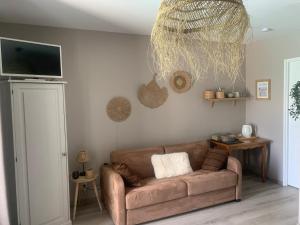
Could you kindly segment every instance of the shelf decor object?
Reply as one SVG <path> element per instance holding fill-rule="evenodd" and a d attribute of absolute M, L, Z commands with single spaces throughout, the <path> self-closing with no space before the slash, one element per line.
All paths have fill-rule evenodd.
<path fill-rule="evenodd" d="M 245 50 L 243 44 L 247 32 L 250 27 L 250 21 L 242 0 L 162 0 L 151 35 L 152 54 L 155 68 L 161 77 L 165 78 L 171 75 L 175 68 L 185 68 L 187 67 L 192 76 L 193 81 L 203 78 L 207 73 L 210 68 L 223 80 L 226 75 L 234 82 L 240 73 L 240 69 L 244 59 L 244 54 Z"/>
<path fill-rule="evenodd" d="M 242 133 L 243 137 L 248 138 L 250 138 L 252 135 L 253 129 L 252 131 L 252 126 L 249 124 L 244 124 L 242 127 Z"/>
<path fill-rule="evenodd" d="M 203 98 L 207 100 L 208 99 L 215 99 L 216 98 L 215 93 L 215 92 L 211 90 L 207 90 L 203 92 Z"/>
<path fill-rule="evenodd" d="M 147 85 L 143 84 L 139 89 L 138 94 L 138 98 L 141 104 L 149 108 L 153 108 L 151 109 L 157 108 L 166 102 L 166 101 L 168 97 L 168 91 L 166 87 L 161 88 L 156 81 L 156 75 L 157 77 L 156 73 L 153 78 Z"/>
<path fill-rule="evenodd" d="M 224 91 L 220 89 L 220 91 L 219 89 L 216 93 L 216 98 L 219 99 L 224 99 L 225 97 L 225 92 Z"/>
<path fill-rule="evenodd" d="M 74 179 L 78 179 L 80 175 L 80 172 L 78 171 L 73 171 L 72 174 L 72 178 Z"/>
<path fill-rule="evenodd" d="M 108 117 L 112 120 L 116 122 L 122 122 L 124 121 L 130 116 L 131 112 L 131 106 L 130 101 L 123 97 L 113 97 L 115 98 L 111 99 L 107 105 L 107 109 L 106 109 Z"/>
<path fill-rule="evenodd" d="M 81 171 L 80 176 L 84 176 L 86 175 L 85 166 L 85 162 L 86 164 L 89 160 L 89 156 L 87 152 L 88 151 L 83 150 L 79 152 L 77 156 L 77 162 L 82 164 L 82 173 Z"/>
<path fill-rule="evenodd" d="M 271 98 L 271 80 L 269 79 L 265 79 L 267 80 L 256 80 L 256 99 L 259 100 L 270 100 Z"/>
<path fill-rule="evenodd" d="M 173 90 L 178 93 L 184 93 L 188 91 L 191 88 L 192 84 L 191 77 L 187 72 L 183 71 L 176 71 L 170 79 L 170 85 Z"/>
<path fill-rule="evenodd" d="M 95 177 L 95 174 L 93 169 L 92 168 L 88 168 L 85 173 L 85 177 L 88 179 Z"/>

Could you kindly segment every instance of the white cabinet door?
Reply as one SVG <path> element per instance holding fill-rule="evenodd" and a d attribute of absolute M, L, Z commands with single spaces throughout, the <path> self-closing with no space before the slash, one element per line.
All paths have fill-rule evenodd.
<path fill-rule="evenodd" d="M 19 209 L 19 218 L 22 225 L 58 225 L 67 224 L 69 220 L 69 211 L 68 180 L 66 137 L 64 95 L 64 88 L 62 84 L 35 84 L 18 83 L 12 84 L 13 96 L 13 110 L 14 114 L 13 119 L 14 127 L 15 149 L 17 157 L 16 169 Z"/>

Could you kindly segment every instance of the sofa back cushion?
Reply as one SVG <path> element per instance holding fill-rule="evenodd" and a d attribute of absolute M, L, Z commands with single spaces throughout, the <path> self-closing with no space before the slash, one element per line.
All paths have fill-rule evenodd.
<path fill-rule="evenodd" d="M 224 169 L 225 166 L 229 155 L 227 151 L 222 149 L 210 149 L 207 154 L 203 163 L 201 169 L 212 171 L 217 171 L 223 169 Z"/>
<path fill-rule="evenodd" d="M 164 150 L 163 147 L 149 147 L 151 148 L 147 148 L 132 150 L 121 150 L 113 151 L 111 154 L 111 162 L 114 163 L 124 163 L 128 166 L 132 173 L 133 173 L 142 178 L 153 177 L 154 177 L 154 170 L 151 161 L 151 156 L 155 154 L 164 154 Z"/>
<path fill-rule="evenodd" d="M 194 171 L 201 169 L 202 163 L 203 163 L 208 150 L 208 145 L 207 141 L 202 141 L 193 143 L 185 144 L 181 144 L 166 146 L 164 146 L 165 152 L 166 153 L 186 152 L 188 153 L 191 166 Z"/>
<path fill-rule="evenodd" d="M 141 181 L 140 177 L 133 173 L 132 172 L 126 164 L 122 163 L 112 163 L 112 167 L 114 171 L 118 173 L 123 179 L 124 182 L 126 186 L 131 187 L 137 187 L 141 186 Z"/>

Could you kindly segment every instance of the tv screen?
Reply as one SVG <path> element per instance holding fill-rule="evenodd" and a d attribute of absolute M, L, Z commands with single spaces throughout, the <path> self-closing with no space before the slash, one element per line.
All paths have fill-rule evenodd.
<path fill-rule="evenodd" d="M 32 42 L 10 39 L 4 38 L 0 38 L 1 56 L 1 76 L 36 77 L 62 78 L 61 57 L 61 47 L 56 45 L 52 45 Z"/>

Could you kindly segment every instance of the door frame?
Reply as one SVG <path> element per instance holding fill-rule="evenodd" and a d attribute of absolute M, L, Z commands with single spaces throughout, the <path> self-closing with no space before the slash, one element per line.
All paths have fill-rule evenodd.
<path fill-rule="evenodd" d="M 288 111 L 289 107 L 289 66 L 291 62 L 300 61 L 300 57 L 295 57 L 297 58 L 285 59 L 284 62 L 284 90 L 283 97 L 284 95 L 283 108 L 284 106 L 283 119 L 283 186 L 288 186 L 288 162 L 289 140 L 288 142 L 289 134 L 289 115 Z"/>

